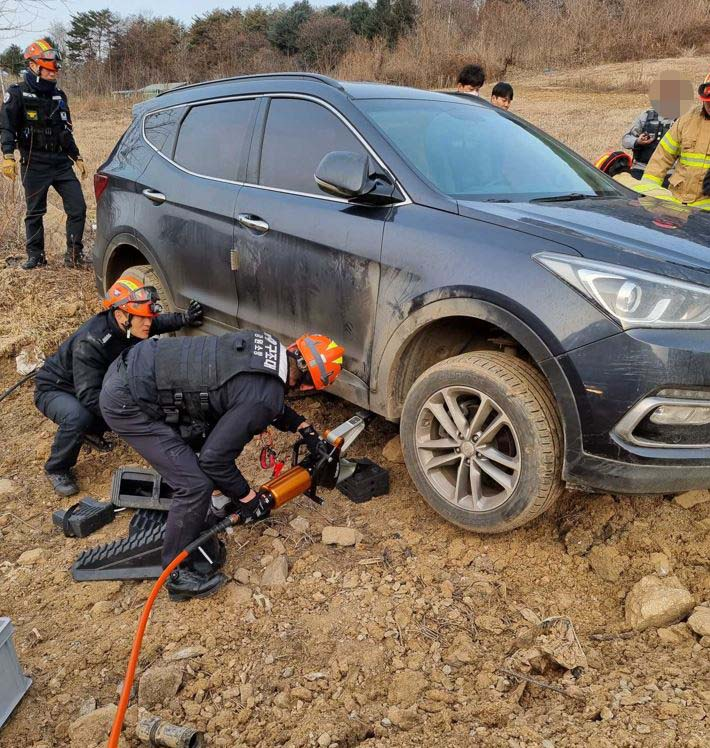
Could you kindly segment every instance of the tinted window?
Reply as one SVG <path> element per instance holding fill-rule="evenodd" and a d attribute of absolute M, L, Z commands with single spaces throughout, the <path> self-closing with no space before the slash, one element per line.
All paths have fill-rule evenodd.
<path fill-rule="evenodd" d="M 177 129 L 180 118 L 185 111 L 181 108 L 173 108 L 147 115 L 144 122 L 144 131 L 146 139 L 159 150 L 167 156 L 172 158 L 172 153 L 177 132 Z"/>
<path fill-rule="evenodd" d="M 356 103 L 421 175 L 443 193 L 459 199 L 521 201 L 577 193 L 591 196 L 621 194 L 614 182 L 550 137 L 534 129 L 522 121 L 507 117 L 489 107 L 439 100 L 361 100 Z"/>
<path fill-rule="evenodd" d="M 244 152 L 249 143 L 251 119 L 255 100 L 238 100 L 197 106 L 190 109 L 180 128 L 174 159 L 178 164 L 191 171 L 202 175 L 227 179 L 235 179 L 238 165 Z"/>
<path fill-rule="evenodd" d="M 366 154 L 365 150 L 360 142 L 338 117 L 324 107 L 309 101 L 293 99 L 273 99 L 270 105 L 263 143 L 259 184 L 305 193 L 322 194 L 314 179 L 316 169 L 323 157 L 331 151 L 348 151 Z"/>

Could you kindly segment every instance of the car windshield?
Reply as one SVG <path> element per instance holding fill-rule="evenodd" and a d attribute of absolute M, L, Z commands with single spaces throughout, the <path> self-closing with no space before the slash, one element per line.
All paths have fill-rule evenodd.
<path fill-rule="evenodd" d="M 550 137 L 517 118 L 507 116 L 492 108 L 456 101 L 453 96 L 451 101 L 435 100 L 371 99 L 355 102 L 407 161 L 434 187 L 453 198 L 463 200 L 516 202 L 536 200 L 574 200 L 587 198 L 618 196 L 622 194 L 613 181 Z"/>

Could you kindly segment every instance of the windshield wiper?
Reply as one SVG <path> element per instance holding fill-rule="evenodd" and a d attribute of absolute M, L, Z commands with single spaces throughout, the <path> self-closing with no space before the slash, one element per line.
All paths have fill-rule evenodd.
<path fill-rule="evenodd" d="M 594 194 L 571 193 L 567 194 L 546 197 L 534 198 L 529 201 L 533 203 L 542 202 L 557 202 L 574 201 L 579 200 L 600 198 L 602 196 Z"/>

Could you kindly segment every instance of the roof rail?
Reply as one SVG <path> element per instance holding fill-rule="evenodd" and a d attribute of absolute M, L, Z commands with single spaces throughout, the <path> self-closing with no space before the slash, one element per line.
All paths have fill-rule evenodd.
<path fill-rule="evenodd" d="M 236 81 L 261 79 L 270 78 L 281 78 L 312 79 L 326 84 L 343 91 L 345 90 L 340 82 L 328 76 L 314 73 L 294 72 L 283 72 L 279 73 L 269 73 L 235 76 L 189 84 L 177 87 L 170 90 L 159 93 L 156 98 L 165 94 L 217 83 Z"/>

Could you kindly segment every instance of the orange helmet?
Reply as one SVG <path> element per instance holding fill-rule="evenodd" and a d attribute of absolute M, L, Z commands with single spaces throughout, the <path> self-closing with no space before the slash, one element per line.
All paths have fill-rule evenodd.
<path fill-rule="evenodd" d="M 108 290 L 102 302 L 103 309 L 120 309 L 130 315 L 153 318 L 163 310 L 158 302 L 159 297 L 156 289 L 151 286 L 144 286 L 136 279 L 128 275 L 124 275 L 119 278 Z"/>
<path fill-rule="evenodd" d="M 701 101 L 706 102 L 710 102 L 710 72 L 704 80 L 700 85 L 698 89 L 698 94 Z"/>
<path fill-rule="evenodd" d="M 318 334 L 306 334 L 297 339 L 288 349 L 295 357 L 299 370 L 309 374 L 315 389 L 320 390 L 332 384 L 341 372 L 343 363 L 344 348 L 328 337 Z"/>
<path fill-rule="evenodd" d="M 28 46 L 25 50 L 23 56 L 27 63 L 34 62 L 41 67 L 54 72 L 58 71 L 61 67 L 61 56 L 59 52 L 48 39 L 39 39 Z"/>
<path fill-rule="evenodd" d="M 623 171 L 630 170 L 632 165 L 632 160 L 630 156 L 623 151 L 608 151 L 597 160 L 594 165 L 596 168 L 612 177 Z"/>

